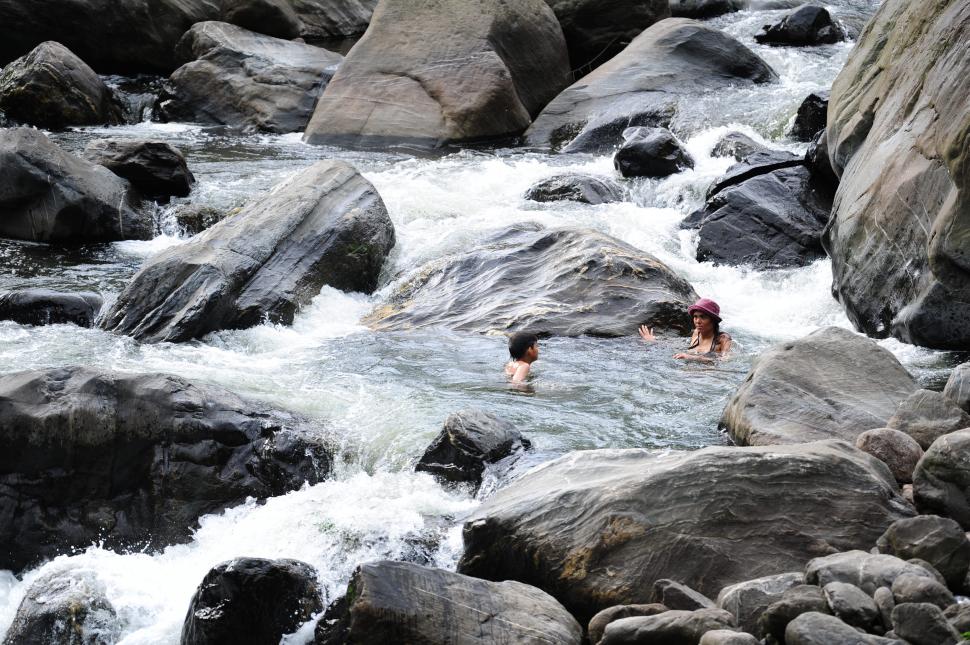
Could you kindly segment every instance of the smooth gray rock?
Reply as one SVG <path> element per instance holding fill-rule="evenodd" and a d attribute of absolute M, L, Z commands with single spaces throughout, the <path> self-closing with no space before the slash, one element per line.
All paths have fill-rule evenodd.
<path fill-rule="evenodd" d="M 672 610 L 657 615 L 625 618 L 611 622 L 605 630 L 599 645 L 635 645 L 643 643 L 651 643 L 677 645 L 697 643 L 703 635 L 709 631 L 729 629 L 733 628 L 732 619 L 729 613 L 715 608 L 690 611 Z"/>
<path fill-rule="evenodd" d="M 758 639 L 747 633 L 728 630 L 713 630 L 705 633 L 701 638 L 697 645 L 759 645 Z"/>
<path fill-rule="evenodd" d="M 225 3 L 222 20 L 245 29 L 270 36 L 288 40 L 301 36 L 302 28 L 302 21 L 292 6 L 290 0 L 233 0 Z"/>
<path fill-rule="evenodd" d="M 182 152 L 165 142 L 154 140 L 111 139 L 100 139 L 87 144 L 82 156 L 87 160 L 107 168 L 117 175 L 127 180 L 144 196 L 154 198 L 166 198 L 172 196 L 188 196 L 195 181 Z"/>
<path fill-rule="evenodd" d="M 805 575 L 801 572 L 790 572 L 746 581 L 723 588 L 717 596 L 717 606 L 732 614 L 739 628 L 760 638 L 766 635 L 759 624 L 760 617 L 770 605 L 782 599 L 789 590 L 803 584 Z"/>
<path fill-rule="evenodd" d="M 545 149 L 560 149 L 571 152 L 606 152 L 615 148 L 627 126 L 667 127 L 680 101 L 738 83 L 766 83 L 777 79 L 775 72 L 762 60 L 741 43 L 718 30 L 686 18 L 674 18 L 661 21 L 644 30 L 618 55 L 563 91 L 542 110 L 525 134 L 527 145 Z"/>
<path fill-rule="evenodd" d="M 0 320 L 11 320 L 24 325 L 74 324 L 83 327 L 91 327 L 104 301 L 99 294 L 88 292 L 65 293 L 46 289 L 33 288 L 6 292 L 0 292 Z"/>
<path fill-rule="evenodd" d="M 896 412 L 887 422 L 887 427 L 904 432 L 914 438 L 925 451 L 940 436 L 970 427 L 970 415 L 965 412 L 952 400 L 939 392 L 921 389 L 914 392 L 900 404 Z"/>
<path fill-rule="evenodd" d="M 652 604 L 618 605 L 600 611 L 589 621 L 587 633 L 590 645 L 597 645 L 602 638 L 605 629 L 608 624 L 618 619 L 636 616 L 650 616 L 669 611 L 669 608 L 661 604 L 653 603 Z"/>
<path fill-rule="evenodd" d="M 289 3 L 297 14 L 301 22 L 301 36 L 312 41 L 342 39 L 361 35 L 365 32 L 379 0 L 289 0 Z"/>
<path fill-rule="evenodd" d="M 394 229 L 378 192 L 350 165 L 341 161 L 321 161 L 295 175 L 230 218 L 225 219 L 181 245 L 169 248 L 148 260 L 122 292 L 102 322 L 105 329 L 130 335 L 143 342 L 186 341 L 220 329 L 246 328 L 268 321 L 290 324 L 297 310 L 317 295 L 324 284 L 346 291 L 372 292 L 376 288 L 381 269 L 395 239 Z"/>
<path fill-rule="evenodd" d="M 675 136 L 666 128 L 633 127 L 623 132 L 624 141 L 613 157 L 614 168 L 624 177 L 642 177 L 661 178 L 694 167 L 694 160 Z"/>
<path fill-rule="evenodd" d="M 518 136 L 529 124 L 533 116 L 570 82 L 570 67 L 561 28 L 551 8 L 542 0 L 518 0 L 514 2 L 467 2 L 463 0 L 381 0 L 365 34 L 352 49 L 318 101 L 303 139 L 308 143 L 374 150 L 396 145 L 428 149 L 461 142 Z"/>
<path fill-rule="evenodd" d="M 440 326 L 462 331 L 527 331 L 542 335 L 569 336 L 586 335 L 608 337 L 635 335 L 641 323 L 685 335 L 691 330 L 686 308 L 699 297 L 690 284 L 654 257 L 606 234 L 584 229 L 547 229 L 524 223 L 483 240 L 477 248 L 429 263 L 399 281 L 388 301 L 363 319 L 376 330 L 398 330 Z"/>
<path fill-rule="evenodd" d="M 53 143 L 40 131 L 26 128 L 0 129 L 0 217 L 0 237 L 47 243 L 75 244 L 132 239 L 150 239 L 154 232 L 151 215 L 134 210 L 139 198 L 128 182 L 104 168 L 69 154 Z"/>
<path fill-rule="evenodd" d="M 829 92 L 824 90 L 809 94 L 798 108 L 792 127 L 787 135 L 796 141 L 811 142 L 826 128 L 827 111 L 829 99 Z"/>
<path fill-rule="evenodd" d="M 672 15 L 676 17 L 701 18 L 708 18 L 727 13 L 731 13 L 746 8 L 748 3 L 744 0 L 670 0 L 669 4 Z"/>
<path fill-rule="evenodd" d="M 491 582 L 447 571 L 401 562 L 383 561 L 360 565 L 350 581 L 345 607 L 326 614 L 318 625 L 315 642 L 320 645 L 343 643 L 420 643 L 428 645 L 444 645 L 482 643 L 515 643 L 525 645 L 579 645 L 582 639 L 582 631 L 579 625 L 554 598 L 535 588 L 515 581 Z"/>
<path fill-rule="evenodd" d="M 759 152 L 766 152 L 768 149 L 747 135 L 739 132 L 729 132 L 718 140 L 712 151 L 712 156 L 721 157 L 733 157 L 736 161 L 740 162 L 754 153 Z"/>
<path fill-rule="evenodd" d="M 970 603 L 963 603 L 951 605 L 944 610 L 944 615 L 950 624 L 961 634 L 970 631 Z"/>
<path fill-rule="evenodd" d="M 903 639 L 912 645 L 954 645 L 963 640 L 959 633 L 948 623 L 941 609 L 933 604 L 921 603 L 896 604 L 892 613 L 893 631 L 898 637 Z"/>
<path fill-rule="evenodd" d="M 911 483 L 913 473 L 918 462 L 923 455 L 923 450 L 917 442 L 909 435 L 901 431 L 888 428 L 879 428 L 861 433 L 855 440 L 856 447 L 865 452 L 883 461 L 889 468 L 898 482 L 903 483 Z"/>
<path fill-rule="evenodd" d="M 670 609 L 692 611 L 697 609 L 716 608 L 714 601 L 687 586 L 670 579 L 661 579 L 654 582 L 653 589 L 653 598 L 655 603 L 662 604 Z"/>
<path fill-rule="evenodd" d="M 799 7 L 785 16 L 777 23 L 770 25 L 765 25 L 761 33 L 755 34 L 754 38 L 758 43 L 772 45 L 808 46 L 834 43 L 844 40 L 846 36 L 845 31 L 824 7 L 807 4 Z"/>
<path fill-rule="evenodd" d="M 3 645 L 114 645 L 121 637 L 122 622 L 111 602 L 107 599 L 105 586 L 94 571 L 80 568 L 60 568 L 36 579 L 26 591 L 3 641 Z"/>
<path fill-rule="evenodd" d="M 881 624 L 881 618 L 878 607 L 871 596 L 854 585 L 842 582 L 830 582 L 823 587 L 823 592 L 832 614 L 847 624 L 867 632 L 871 632 Z M 905 574 L 896 579 L 907 578 Z M 930 581 L 926 577 L 918 579 Z"/>
<path fill-rule="evenodd" d="M 323 609 L 321 590 L 317 581 L 317 570 L 306 563 L 289 559 L 268 559 L 243 557 L 224 562 L 212 568 L 204 577 L 191 599 L 181 632 L 180 645 L 218 645 L 232 643 L 245 643 L 249 645 L 278 645 L 283 635 L 291 633 Z"/>
<path fill-rule="evenodd" d="M 970 6 L 965 3 L 913 3 L 906 0 L 885 0 L 867 26 L 831 89 L 827 135 L 832 164 L 841 179 L 823 244 L 832 260 L 833 290 L 853 323 L 867 334 L 879 337 L 891 335 L 907 343 L 942 349 L 966 350 L 970 342 L 970 259 L 965 241 L 970 233 L 970 154 L 965 134 L 970 128 L 970 86 L 964 81 L 970 74 Z"/>
<path fill-rule="evenodd" d="M 784 592 L 779 600 L 774 602 L 765 608 L 758 621 L 757 632 L 771 638 L 780 643 L 784 642 L 786 629 L 789 623 L 800 615 L 810 612 L 827 614 L 831 613 L 828 603 L 822 591 L 818 586 L 801 584 L 793 587 Z"/>
<path fill-rule="evenodd" d="M 938 581 L 923 577 L 905 574 L 900 576 L 893 582 L 892 589 L 895 604 L 914 603 L 929 603 L 935 605 L 943 610 L 956 602 L 954 596 L 945 586 Z"/>
<path fill-rule="evenodd" d="M 469 482 L 476 487 L 480 486 L 486 465 L 497 461 L 519 450 L 526 449 L 532 445 L 511 423 L 482 410 L 471 408 L 449 415 L 442 430 L 425 451 L 415 467 L 416 471 L 430 473 L 447 482 Z"/>
<path fill-rule="evenodd" d="M 725 189 L 741 184 L 756 177 L 768 174 L 778 170 L 793 168 L 798 168 L 805 165 L 805 158 L 788 151 L 762 148 L 752 152 L 737 163 L 729 167 L 725 173 L 716 179 L 708 190 L 706 197 L 710 199 Z"/>
<path fill-rule="evenodd" d="M 935 514 L 955 520 L 966 530 L 970 530 L 970 429 L 958 431 L 941 437 L 932 444 L 918 464 L 914 474 L 913 491 L 916 506 L 922 514 Z"/>
<path fill-rule="evenodd" d="M 496 493 L 465 522 L 464 533 L 465 552 L 458 566 L 461 572 L 491 579 L 515 579 L 535 585 L 553 594 L 575 615 L 582 620 L 609 606 L 647 602 L 654 581 L 672 576 L 707 596 L 730 584 L 794 569 L 819 552 L 870 546 L 890 523 L 913 512 L 897 494 L 895 482 L 882 464 L 841 441 L 797 445 L 754 448 L 708 448 L 694 452 L 659 454 L 643 450 L 596 450 L 571 453 L 535 469 Z"/>
<path fill-rule="evenodd" d="M 872 341 L 840 328 L 828 327 L 797 340 L 779 344 L 764 352 L 754 361 L 748 376 L 729 401 L 719 422 L 739 445 L 762 445 L 803 442 L 829 438 L 840 438 L 853 442 L 860 433 L 871 428 L 882 427 L 901 401 L 917 388 L 916 382 L 892 354 Z"/>
<path fill-rule="evenodd" d="M 878 540 L 876 544 L 880 552 L 896 556 L 903 559 L 919 558 L 928 562 L 943 575 L 947 585 L 953 590 L 960 590 L 970 566 L 970 543 L 962 527 L 954 520 L 934 515 L 921 515 L 894 522 Z"/>
<path fill-rule="evenodd" d="M 883 629 L 891 630 L 892 626 L 892 621 L 891 616 L 895 603 L 894 597 L 890 587 L 878 587 L 873 594 L 873 599 L 879 611 Z"/>
<path fill-rule="evenodd" d="M 186 62 L 170 76 L 159 99 L 158 112 L 164 120 L 226 125 L 249 131 L 284 133 L 301 131 L 306 128 L 317 100 L 343 59 L 340 55 L 321 48 L 263 35 L 224 22 L 205 22 L 194 25 L 177 45 Z"/>
<path fill-rule="evenodd" d="M 189 236 L 197 234 L 209 228 L 227 217 L 229 213 L 208 206 L 187 204 L 181 204 L 174 209 L 174 217 L 180 231 Z"/>
<path fill-rule="evenodd" d="M 119 124 L 122 120 L 121 107 L 110 90 L 93 70 L 66 47 L 57 42 L 49 41 L 39 45 L 27 54 L 10 63 L 0 71 L 0 109 L 8 118 L 18 122 L 53 130 L 58 130 L 77 125 Z"/>
<path fill-rule="evenodd" d="M 891 587 L 894 580 L 903 574 L 909 574 L 933 579 L 934 575 L 922 567 L 907 562 L 893 556 L 882 554 L 873 554 L 859 550 L 853 550 L 813 559 L 808 562 L 805 575 L 806 582 L 824 587 L 832 582 L 842 582 L 854 585 L 871 596 L 878 587 Z"/>
<path fill-rule="evenodd" d="M 597 177 L 570 173 L 554 176 L 540 181 L 528 189 L 524 196 L 525 199 L 541 202 L 552 202 L 566 200 L 596 205 L 620 201 L 624 198 L 624 189 L 615 182 Z"/>
<path fill-rule="evenodd" d="M 966 412 L 970 412 L 970 362 L 958 366 L 952 371 L 943 391 L 944 395 L 956 403 L 962 409 Z"/>
<path fill-rule="evenodd" d="M 920 567 L 930 573 L 932 578 L 937 581 L 941 585 L 946 586 L 946 580 L 941 573 L 935 569 L 935 567 L 927 561 L 919 558 L 909 558 L 907 562 Z M 879 550 L 871 550 L 870 552 L 875 552 Z"/>
<path fill-rule="evenodd" d="M 199 517 L 242 503 L 247 497 L 266 498 L 299 488 L 304 482 L 317 483 L 329 474 L 332 450 L 316 425 L 300 417 L 248 402 L 219 387 L 191 383 L 179 377 L 156 374 L 125 374 L 83 367 L 16 372 L 0 376 L 0 440 L 7 449 L 0 454 L 0 488 L 6 491 L 0 504 L 0 568 L 19 571 L 38 562 L 97 542 L 110 549 L 156 548 L 188 539 Z"/>
<path fill-rule="evenodd" d="M 908 645 L 902 641 L 865 634 L 860 632 L 833 616 L 815 612 L 810 612 L 801 615 L 790 622 L 786 629 L 784 640 L 786 645 Z"/>

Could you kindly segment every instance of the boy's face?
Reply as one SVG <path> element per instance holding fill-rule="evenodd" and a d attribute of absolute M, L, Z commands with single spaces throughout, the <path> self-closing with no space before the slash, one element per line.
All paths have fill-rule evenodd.
<path fill-rule="evenodd" d="M 527 354 L 532 361 L 537 360 L 539 356 L 539 346 L 538 341 L 527 349 Z"/>

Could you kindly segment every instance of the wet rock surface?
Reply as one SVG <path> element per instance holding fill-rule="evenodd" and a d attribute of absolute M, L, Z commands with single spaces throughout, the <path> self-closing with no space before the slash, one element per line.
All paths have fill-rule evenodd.
<path fill-rule="evenodd" d="M 589 335 L 610 337 L 633 335 L 641 323 L 688 334 L 690 320 L 683 314 L 697 296 L 692 286 L 651 255 L 602 233 L 581 229 L 543 229 L 535 225 L 520 225 L 485 240 L 478 249 L 442 259 L 423 267 L 396 287 L 388 303 L 366 316 L 364 321 L 376 330 L 412 329 L 439 326 L 456 330 L 481 332 L 526 330 L 540 335 L 567 336 Z M 523 292 L 522 284 L 531 285 Z"/>
<path fill-rule="evenodd" d="M 623 133 L 624 141 L 613 157 L 614 168 L 624 177 L 647 177 L 658 178 L 667 176 L 694 167 L 694 161 L 678 139 L 668 130 L 661 128 L 631 127 Z"/>
<path fill-rule="evenodd" d="M 384 262 L 394 242 L 394 229 L 381 198 L 372 185 L 350 165 L 340 161 L 321 161 L 295 175 L 265 196 L 186 243 L 154 255 L 134 277 L 105 316 L 103 328 L 132 336 L 144 342 L 185 341 L 219 329 L 246 328 L 269 320 L 289 325 L 299 307 L 309 302 L 325 284 L 346 291 L 374 291 Z"/>
<path fill-rule="evenodd" d="M 802 442 L 836 437 L 854 442 L 858 434 L 870 428 L 882 427 L 901 401 L 916 389 L 916 383 L 894 356 L 874 342 L 844 329 L 828 327 L 795 341 L 780 344 L 762 353 L 754 362 L 748 376 L 728 403 L 721 419 L 721 425 L 727 429 L 734 441 L 742 445 L 761 445 Z"/>
<path fill-rule="evenodd" d="M 563 174 L 544 179 L 530 187 L 523 198 L 539 202 L 574 201 L 593 205 L 621 201 L 625 195 L 623 187 L 613 181 L 597 177 L 577 174 Z"/>
<path fill-rule="evenodd" d="M 151 374 L 134 375 L 77 367 L 11 373 L 0 377 L 0 439 L 7 448 L 0 458 L 0 488 L 7 491 L 0 501 L 0 516 L 10 518 L 0 526 L 0 566 L 14 571 L 98 541 L 106 548 L 160 547 L 187 539 L 198 518 L 242 502 L 248 497 L 264 498 L 323 480 L 330 470 L 330 447 L 312 424 L 297 416 L 249 403 L 218 387 L 194 384 L 174 376 Z"/>
<path fill-rule="evenodd" d="M 826 126 L 827 111 L 829 99 L 829 91 L 820 91 L 809 94 L 799 107 L 792 128 L 788 131 L 788 136 L 798 141 L 807 142 L 813 141 Z"/>
<path fill-rule="evenodd" d="M 65 293 L 46 289 L 26 289 L 0 293 L 0 320 L 11 320 L 24 325 L 42 325 L 71 323 L 83 327 L 92 327 L 104 301 L 99 294 L 88 292 Z"/>
<path fill-rule="evenodd" d="M 120 177 L 128 180 L 142 195 L 152 198 L 166 198 L 172 196 L 187 196 L 190 192 L 195 180 L 187 165 L 184 155 L 180 151 L 164 141 L 150 140 L 102 139 L 90 143 L 83 152 L 83 157 L 93 163 L 104 166 Z"/>
<path fill-rule="evenodd" d="M 277 38 L 289 40 L 301 36 L 302 22 L 289 0 L 235 0 L 225 4 L 222 20 L 245 29 Z"/>
<path fill-rule="evenodd" d="M 824 7 L 813 5 L 803 5 L 790 13 L 777 23 L 765 26 L 762 32 L 754 36 L 755 40 L 762 44 L 776 45 L 807 46 L 835 43 L 844 40 L 846 36 L 843 29 Z"/>

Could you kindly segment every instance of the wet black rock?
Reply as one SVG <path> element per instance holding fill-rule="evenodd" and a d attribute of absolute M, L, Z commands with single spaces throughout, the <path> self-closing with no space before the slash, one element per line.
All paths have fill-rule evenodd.
<path fill-rule="evenodd" d="M 869 548 L 889 524 L 914 512 L 898 494 L 896 483 L 882 464 L 842 442 L 830 441 L 792 446 L 709 448 L 698 451 L 660 455 L 643 450 L 596 450 L 571 453 L 528 473 L 497 492 L 466 521 L 463 532 L 465 551 L 459 565 L 460 572 L 498 580 L 518 580 L 547 590 L 582 621 L 612 605 L 648 602 L 654 581 L 673 577 L 709 597 L 729 584 L 800 568 L 814 554 L 852 548 Z"/>
<path fill-rule="evenodd" d="M 882 427 L 899 403 L 916 389 L 916 382 L 892 354 L 873 341 L 841 328 L 828 327 L 797 340 L 779 344 L 762 353 L 754 362 L 747 377 L 729 401 L 722 415 L 721 424 L 739 445 L 761 445 L 804 442 L 837 437 L 853 442 L 860 433 L 871 428 Z"/>
<path fill-rule="evenodd" d="M 746 8 L 747 4 L 746 0 L 669 0 L 671 14 L 676 17 L 682 17 L 703 19 L 734 12 Z"/>
<path fill-rule="evenodd" d="M 763 147 L 745 157 L 742 161 L 729 167 L 727 171 L 713 182 L 707 193 L 707 199 L 711 198 L 727 188 L 740 184 L 761 175 L 784 169 L 797 168 L 804 165 L 804 159 L 790 152 L 764 148 Z"/>
<path fill-rule="evenodd" d="M 68 293 L 39 288 L 0 292 L 0 320 L 11 320 L 24 325 L 43 325 L 71 323 L 83 327 L 92 326 L 103 303 L 101 295 L 90 292 Z"/>
<path fill-rule="evenodd" d="M 765 25 L 762 32 L 755 35 L 755 40 L 761 44 L 778 45 L 805 46 L 829 44 L 844 40 L 846 36 L 844 30 L 825 8 L 813 5 L 803 5 L 785 16 L 781 21 L 772 25 Z"/>
<path fill-rule="evenodd" d="M 809 94 L 799 107 L 792 128 L 788 131 L 788 136 L 798 141 L 809 142 L 813 141 L 826 126 L 826 119 L 829 97 L 829 91 L 820 91 Z"/>
<path fill-rule="evenodd" d="M 938 438 L 928 449 L 915 469 L 913 489 L 916 506 L 923 514 L 936 514 L 956 520 L 965 530 L 970 530 L 970 470 L 967 466 L 970 462 L 970 429 L 964 429 Z"/>
<path fill-rule="evenodd" d="M 852 550 L 813 559 L 806 565 L 805 582 L 823 587 L 832 582 L 841 582 L 854 585 L 870 595 L 879 587 L 890 587 L 899 576 L 907 574 L 935 579 L 934 573 L 919 565 L 904 561 L 896 557 L 882 554 L 875 554 L 859 550 Z"/>
<path fill-rule="evenodd" d="M 283 635 L 291 633 L 323 609 L 321 591 L 317 582 L 317 571 L 306 563 L 287 559 L 237 558 L 214 567 L 205 576 L 193 596 L 182 628 L 180 645 L 220 645 L 232 643 L 245 643 L 249 645 L 277 645 Z"/>
<path fill-rule="evenodd" d="M 728 612 L 713 608 L 690 611 L 680 610 L 672 610 L 652 616 L 629 617 L 613 621 L 606 626 L 600 645 L 635 645 L 643 643 L 665 643 L 678 644 L 697 643 L 704 634 L 710 631 L 734 628 L 732 617 Z"/>
<path fill-rule="evenodd" d="M 943 391 L 943 394 L 958 405 L 966 412 L 970 412 L 970 362 L 958 366 L 952 371 Z"/>
<path fill-rule="evenodd" d="M 100 541 L 107 548 L 160 547 L 188 539 L 199 517 L 240 503 L 249 497 L 268 498 L 323 479 L 330 470 L 330 447 L 313 424 L 296 416 L 242 400 L 219 387 L 191 383 L 178 377 L 154 374 L 126 374 L 78 367 L 27 371 L 0 376 L 0 439 L 7 448 L 0 456 L 0 487 L 9 492 L 0 499 L 0 517 L 9 518 L 0 525 L 0 568 L 16 570 Z"/>
<path fill-rule="evenodd" d="M 651 603 L 650 604 L 618 605 L 602 610 L 592 617 L 588 625 L 587 633 L 591 645 L 597 645 L 602 638 L 604 630 L 611 622 L 624 618 L 636 616 L 650 616 L 669 611 L 669 608 L 661 604 Z"/>
<path fill-rule="evenodd" d="M 587 335 L 610 337 L 636 334 L 640 324 L 689 334 L 689 321 L 684 311 L 698 297 L 692 286 L 651 255 L 602 233 L 581 229 L 543 229 L 535 225 L 519 225 L 483 241 L 478 248 L 430 263 L 400 282 L 387 303 L 367 316 L 364 321 L 380 331 L 440 326 L 463 331 L 487 332 L 527 330 L 540 335 L 571 336 Z"/>
<path fill-rule="evenodd" d="M 525 199 L 541 202 L 550 202 L 567 200 L 590 204 L 600 204 L 621 201 L 624 196 L 624 189 L 618 184 L 610 180 L 592 176 L 570 173 L 551 177 L 538 182 L 528 189 L 524 196 Z"/>
<path fill-rule="evenodd" d="M 230 214 L 209 206 L 186 204 L 181 204 L 175 208 L 174 213 L 175 220 L 180 230 L 187 235 L 195 235 L 211 227 L 228 216 Z"/>
<path fill-rule="evenodd" d="M 653 586 L 653 599 L 655 603 L 662 604 L 672 610 L 683 610 L 692 611 L 697 609 L 714 608 L 715 604 L 711 599 L 685 585 L 669 579 L 658 579 Z"/>
<path fill-rule="evenodd" d="M 270 36 L 288 40 L 301 36 L 302 26 L 301 19 L 291 5 L 290 0 L 233 0 L 226 4 L 222 19 L 227 22 L 245 29 Z"/>
<path fill-rule="evenodd" d="M 158 111 L 161 119 L 231 126 L 247 131 L 287 133 L 305 130 L 318 98 L 334 74 L 343 57 L 325 49 L 264 35 L 222 22 L 205 22 L 194 25 L 179 42 L 178 49 L 185 63 L 171 75 L 159 100 Z"/>
<path fill-rule="evenodd" d="M 3 645 L 114 645 L 120 639 L 122 623 L 114 607 L 107 598 L 105 585 L 98 578 L 94 571 L 83 569 L 61 568 L 37 578 L 26 591 L 3 641 Z"/>
<path fill-rule="evenodd" d="M 188 195 L 195 180 L 187 165 L 184 155 L 180 151 L 164 141 L 121 139 L 100 139 L 87 144 L 82 156 L 93 163 L 104 166 L 117 175 L 128 180 L 144 197 L 164 199 L 173 196 L 183 197 Z"/>
<path fill-rule="evenodd" d="M 955 645 L 963 640 L 959 633 L 948 623 L 941 609 L 933 604 L 923 603 L 896 604 L 892 612 L 893 631 L 896 635 L 912 645 Z"/>
<path fill-rule="evenodd" d="M 797 585 L 784 592 L 779 599 L 767 606 L 758 620 L 758 629 L 757 633 L 766 635 L 781 643 L 785 642 L 785 632 L 788 624 L 800 615 L 811 612 L 831 614 L 828 603 L 821 589 L 814 585 Z"/>
<path fill-rule="evenodd" d="M 476 487 L 480 486 L 486 465 L 504 458 L 516 451 L 529 448 L 531 444 L 512 424 L 489 413 L 478 409 L 468 409 L 449 415 L 442 430 L 425 451 L 414 470 L 421 472 L 429 472 L 444 481 L 456 483 L 469 482 Z"/>
<path fill-rule="evenodd" d="M 325 284 L 346 291 L 372 292 L 395 238 L 393 226 L 378 192 L 352 166 L 340 161 L 322 161 L 298 173 L 265 196 L 183 244 L 151 257 L 127 286 L 104 317 L 103 325 L 106 329 L 130 335 L 144 342 L 185 341 L 219 329 L 246 328 L 268 321 L 290 324 L 298 308 L 308 303 Z"/>
<path fill-rule="evenodd" d="M 804 580 L 803 572 L 798 571 L 763 577 L 730 585 L 722 589 L 717 596 L 717 606 L 731 613 L 740 629 L 760 637 L 764 636 L 764 631 L 759 623 L 760 617 L 771 604 L 782 599 L 787 591 L 802 584 Z"/>
<path fill-rule="evenodd" d="M 621 140 L 622 131 L 631 126 L 666 127 L 682 101 L 731 85 L 750 83 L 766 83 L 777 79 L 775 72 L 760 58 L 738 41 L 718 30 L 689 19 L 677 18 L 663 20 L 646 29 L 618 55 L 563 91 L 545 107 L 525 133 L 526 144 L 542 149 L 561 149 L 567 152 L 605 152 L 614 150 Z"/>
<path fill-rule="evenodd" d="M 613 157 L 614 168 L 624 177 L 649 177 L 656 178 L 663 177 L 694 167 L 694 161 L 678 139 L 668 130 L 661 128 L 636 127 L 627 129 L 623 134 L 624 141 Z"/>
<path fill-rule="evenodd" d="M 542 0 L 470 3 L 464 0 L 432 0 L 416 3 L 405 0 L 387 0 L 379 5 L 364 36 L 353 47 L 319 99 L 304 136 L 306 143 L 365 149 L 384 149 L 391 145 L 427 149 L 466 142 L 515 137 L 522 133 L 537 113 L 572 80 L 563 32 L 551 8 Z"/>
<path fill-rule="evenodd" d="M 582 639 L 582 631 L 579 625 L 554 598 L 536 588 L 513 581 L 489 582 L 448 571 L 399 562 L 384 561 L 360 565 L 349 583 L 347 597 L 335 607 L 331 607 L 318 624 L 315 645 L 340 645 L 354 643 L 421 643 L 427 645 L 448 645 L 467 642 L 498 643 L 554 643 L 562 645 L 579 645 Z"/>
<path fill-rule="evenodd" d="M 953 401 L 940 392 L 920 389 L 914 392 L 901 403 L 895 413 L 887 422 L 887 427 L 904 432 L 915 439 L 920 446 L 926 451 L 938 437 L 970 427 L 970 416 Z"/>
<path fill-rule="evenodd" d="M 11 120 L 53 130 L 58 130 L 77 125 L 117 124 L 122 122 L 122 109 L 111 91 L 94 71 L 71 51 L 59 43 L 50 41 L 39 45 L 29 53 L 9 64 L 0 71 L 0 109 Z"/>
<path fill-rule="evenodd" d="M 115 175 L 105 168 L 69 154 L 53 143 L 41 131 L 25 128 L 0 130 L 0 220 L 0 236 L 37 242 L 72 244 L 131 239 L 150 239 L 154 231 L 151 215 L 134 209 L 138 197 L 127 181 Z"/>
<path fill-rule="evenodd" d="M 756 153 L 764 153 L 768 152 L 768 148 L 747 135 L 739 132 L 729 132 L 720 138 L 714 147 L 711 154 L 716 157 L 733 157 L 736 161 L 740 162 L 752 155 Z"/>

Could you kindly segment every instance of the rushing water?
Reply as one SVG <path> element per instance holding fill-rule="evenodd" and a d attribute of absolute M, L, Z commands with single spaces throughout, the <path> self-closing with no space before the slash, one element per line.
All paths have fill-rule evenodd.
<path fill-rule="evenodd" d="M 209 568 L 233 556 L 292 557 L 315 565 L 329 599 L 339 594 L 357 563 L 378 558 L 408 558 L 452 568 L 460 552 L 460 519 L 479 503 L 465 492 L 448 490 L 409 470 L 450 412 L 476 405 L 514 422 L 536 445 L 530 464 L 573 450 L 600 447 L 691 449 L 725 442 L 716 425 L 723 407 L 761 349 L 827 325 L 850 326 L 830 292 L 830 266 L 826 260 L 801 269 L 764 272 L 696 263 L 693 234 L 678 230 L 679 219 L 702 203 L 704 190 L 731 162 L 709 156 L 716 139 L 733 128 L 791 151 L 804 149 L 782 136 L 800 101 L 811 91 L 827 88 L 845 60 L 852 43 L 812 48 L 774 48 L 756 45 L 751 35 L 783 11 L 743 11 L 711 21 L 755 49 L 781 75 L 782 82 L 699 98 L 672 126 L 698 161 L 696 168 L 665 179 L 632 182 L 630 202 L 595 206 L 527 203 L 521 195 L 534 182 L 567 169 L 605 176 L 613 175 L 610 157 L 542 155 L 511 150 L 466 151 L 437 159 L 357 153 L 303 145 L 298 135 L 244 137 L 179 123 L 84 129 L 53 137 L 66 148 L 79 151 L 88 141 L 110 135 L 166 139 L 183 150 L 198 181 L 190 201 L 225 210 L 237 207 L 317 159 L 337 157 L 353 162 L 380 191 L 395 224 L 398 237 L 379 292 L 369 297 L 326 289 L 287 327 L 271 325 L 212 334 L 196 343 L 143 345 L 117 335 L 65 325 L 32 328 L 0 321 L 0 371 L 80 364 L 130 371 L 167 372 L 221 385 L 239 394 L 308 415 L 327 427 L 343 452 L 334 479 L 260 504 L 250 503 L 204 519 L 192 542 L 155 553 L 118 554 L 93 546 L 78 555 L 62 556 L 19 579 L 0 573 L 0 630 L 6 630 L 29 582 L 56 568 L 94 569 L 124 622 L 123 644 L 177 643 L 188 600 Z M 725 323 L 740 347 L 733 358 L 715 367 L 688 365 L 670 358 L 684 340 L 670 337 L 650 346 L 636 339 L 557 338 L 543 341 L 532 393 L 509 389 L 500 370 L 506 358 L 505 338 L 438 331 L 374 334 L 358 320 L 385 297 L 398 279 L 428 260 L 471 247 L 495 230 L 524 221 L 599 229 L 652 253 L 721 304 Z M 149 254 L 180 242 L 169 209 L 159 210 L 160 234 L 155 240 L 56 250 L 40 245 L 0 241 L 0 289 L 31 286 L 97 290 L 111 300 Z M 958 357 L 884 341 L 925 386 L 938 387 Z M 857 19 L 873 12 L 877 0 L 840 0 L 833 8 Z M 304 642 L 310 627 L 286 641 Z"/>

